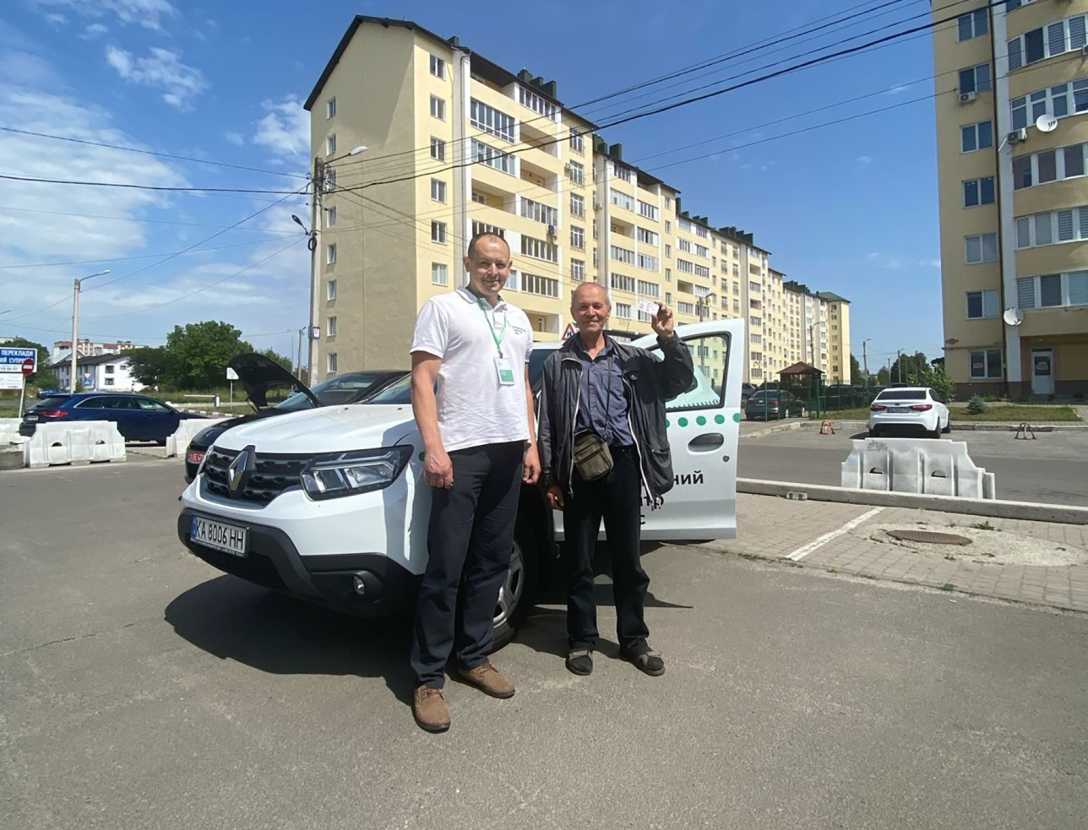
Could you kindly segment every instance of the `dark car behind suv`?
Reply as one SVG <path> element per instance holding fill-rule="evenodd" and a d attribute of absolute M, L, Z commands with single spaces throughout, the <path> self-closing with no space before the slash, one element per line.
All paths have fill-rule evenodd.
<path fill-rule="evenodd" d="M 789 393 L 778 389 L 762 389 L 753 393 L 747 400 L 745 404 L 745 417 L 749 420 L 766 419 L 764 420 L 787 418 L 792 411 L 800 415 L 800 402 Z"/>
<path fill-rule="evenodd" d="M 124 393 L 85 392 L 43 398 L 24 414 L 19 430 L 22 436 L 33 436 L 38 423 L 84 421 L 113 421 L 126 441 L 148 441 L 165 442 L 167 437 L 177 431 L 180 420 L 203 417 L 180 411 L 156 399 L 138 394 Z"/>
<path fill-rule="evenodd" d="M 231 361 L 230 367 L 242 382 L 256 411 L 210 425 L 196 434 L 190 441 L 185 457 L 186 481 L 193 481 L 207 451 L 221 434 L 232 427 L 255 420 L 321 406 L 358 403 L 407 374 L 404 370 L 375 370 L 347 373 L 333 377 L 309 389 L 278 364 L 259 354 L 245 354 Z M 296 390 L 288 397 L 272 405 L 267 404 L 268 391 L 276 387 Z"/>

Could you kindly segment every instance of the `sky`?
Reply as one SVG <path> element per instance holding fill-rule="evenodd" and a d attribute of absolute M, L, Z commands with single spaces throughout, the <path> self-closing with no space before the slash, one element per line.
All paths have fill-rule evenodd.
<path fill-rule="evenodd" d="M 928 21 L 928 0 L 869 0 L 662 3 L 635 1 L 505 3 L 501 12 L 469 13 L 494 7 L 443 2 L 326 2 L 314 7 L 278 0 L 192 3 L 181 0 L 9 0 L 0 11 L 0 126 L 187 157 L 178 159 L 0 131 L 0 175 L 155 184 L 297 191 L 307 183 L 308 115 L 301 106 L 355 13 L 411 19 L 515 72 L 524 67 L 557 83 L 559 99 L 572 106 L 706 60 L 734 53 L 734 58 L 695 74 L 575 110 L 599 123 L 622 110 L 736 76 L 835 41 L 905 20 L 851 45 Z M 757 244 L 772 252 L 771 265 L 815 290 L 831 290 L 851 300 L 852 350 L 861 361 L 864 339 L 873 371 L 900 350 L 940 356 L 940 271 L 933 93 L 953 87 L 954 79 L 933 79 L 931 37 L 926 32 L 872 52 L 779 77 L 662 114 L 606 129 L 604 139 L 624 144 L 624 157 L 681 190 L 684 209 L 754 233 Z M 70 336 L 72 280 L 108 267 L 112 272 L 82 285 L 80 336 L 160 345 L 173 326 L 208 319 L 230 321 L 253 345 L 292 355 L 308 314 L 309 254 L 290 213 L 310 216 L 304 196 L 172 192 L 0 181 L 0 332 L 48 343 Z M 774 41 L 789 31 L 834 14 L 872 13 L 817 36 Z"/>

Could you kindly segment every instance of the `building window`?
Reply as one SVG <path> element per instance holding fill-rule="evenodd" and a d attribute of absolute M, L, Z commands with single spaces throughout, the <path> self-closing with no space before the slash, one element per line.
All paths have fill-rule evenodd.
<path fill-rule="evenodd" d="M 328 244 L 326 248 L 326 262 L 329 266 L 335 264 L 337 260 L 337 248 L 336 244 Z"/>
<path fill-rule="evenodd" d="M 635 252 L 615 245 L 610 245 L 610 256 L 614 259 L 625 264 L 635 265 L 636 259 Z"/>
<path fill-rule="evenodd" d="M 980 350 L 970 352 L 970 377 L 976 379 L 1002 378 L 1002 355 L 1000 350 Z"/>
<path fill-rule="evenodd" d="M 633 178 L 631 169 L 615 162 L 609 162 L 611 168 L 612 176 L 630 184 Z"/>
<path fill-rule="evenodd" d="M 652 297 L 660 297 L 660 287 L 655 283 L 644 280 L 637 280 L 637 290 L 640 295 Z"/>
<path fill-rule="evenodd" d="M 618 206 L 630 211 L 635 211 L 635 199 L 632 197 L 615 189 L 610 188 L 610 200 L 611 204 Z"/>
<path fill-rule="evenodd" d="M 584 166 L 580 163 L 572 161 L 567 163 L 566 168 L 567 175 L 571 182 L 579 186 L 584 185 L 585 175 Z"/>
<path fill-rule="evenodd" d="M 997 241 L 996 232 L 978 235 L 965 236 L 965 257 L 968 264 L 988 263 L 997 262 Z"/>
<path fill-rule="evenodd" d="M 971 207 L 994 203 L 995 197 L 994 176 L 977 179 L 963 181 L 963 199 L 964 207 Z"/>
<path fill-rule="evenodd" d="M 521 197 L 520 202 L 520 215 L 522 216 L 553 227 L 558 224 L 558 211 L 557 209 L 532 200 L 525 197 Z"/>
<path fill-rule="evenodd" d="M 1088 240 L 1088 206 L 1044 212 L 1016 219 L 1017 233 L 1017 248 L 1025 248 L 1073 241 Z"/>
<path fill-rule="evenodd" d="M 585 278 L 585 263 L 583 260 L 575 259 L 570 259 L 570 277 L 573 282 L 582 282 Z"/>
<path fill-rule="evenodd" d="M 1014 158 L 1013 163 L 1014 188 L 1021 189 L 1060 180 L 1079 177 L 1085 175 L 1087 144 L 1078 144 Z"/>
<path fill-rule="evenodd" d="M 329 193 L 335 191 L 337 181 L 336 168 L 329 166 L 324 166 L 325 178 L 325 183 L 324 192 Z"/>
<path fill-rule="evenodd" d="M 1021 278 L 1017 279 L 1018 305 L 1024 309 L 1088 305 L 1088 271 L 1076 271 L 1063 274 Z"/>
<path fill-rule="evenodd" d="M 326 142 L 326 156 L 333 156 L 336 152 L 336 136 L 334 133 L 330 133 L 327 137 Z"/>
<path fill-rule="evenodd" d="M 430 154 L 432 159 L 441 161 L 445 161 L 445 141 L 438 138 L 432 137 L 430 143 Z"/>
<path fill-rule="evenodd" d="M 431 238 L 432 242 L 441 243 L 446 243 L 446 223 L 438 221 L 431 221 Z"/>
<path fill-rule="evenodd" d="M 637 263 L 639 267 L 645 270 L 657 271 L 659 267 L 659 260 L 655 256 L 639 253 L 637 255 Z"/>
<path fill-rule="evenodd" d="M 558 262 L 558 246 L 552 243 L 530 237 L 522 233 L 521 238 L 521 253 L 526 256 L 544 260 L 554 263 Z"/>
<path fill-rule="evenodd" d="M 585 244 L 585 239 L 584 228 L 578 226 L 572 225 L 570 233 L 570 242 L 572 247 L 579 250 L 584 250 Z"/>
<path fill-rule="evenodd" d="M 445 101 L 439 97 L 431 95 L 430 98 L 430 112 L 431 116 L 441 120 L 445 120 Z"/>
<path fill-rule="evenodd" d="M 1071 51 L 1079 50 L 1086 45 L 1086 15 L 1078 15 L 1031 30 L 1008 41 L 1009 71 Z"/>
<path fill-rule="evenodd" d="M 667 258 L 671 258 L 672 254 L 672 250 L 671 245 L 665 243 L 664 248 L 664 256 Z"/>
<path fill-rule="evenodd" d="M 505 239 L 505 230 L 497 226 L 475 220 L 473 220 L 471 225 L 472 229 L 472 236 L 476 236 L 482 233 L 492 234 Z"/>
<path fill-rule="evenodd" d="M 326 227 L 331 227 L 336 225 L 337 215 L 337 211 L 335 206 L 330 206 L 325 209 Z"/>
<path fill-rule="evenodd" d="M 327 374 L 335 374 L 338 370 L 338 364 L 337 353 L 333 352 L 327 354 Z"/>
<path fill-rule="evenodd" d="M 961 127 L 961 152 L 970 152 L 993 147 L 993 126 L 990 120 L 967 125 Z"/>
<path fill-rule="evenodd" d="M 575 127 L 570 127 L 569 144 L 571 149 L 575 152 L 582 154 L 584 153 L 584 145 L 583 136 Z"/>
<path fill-rule="evenodd" d="M 659 240 L 658 234 L 650 230 L 639 227 L 636 232 L 636 235 L 639 242 L 650 245 L 657 245 Z"/>
<path fill-rule="evenodd" d="M 971 291 L 966 293 L 968 319 L 995 319 L 998 315 L 999 303 L 998 292 L 994 290 Z"/>
<path fill-rule="evenodd" d="M 335 117 L 337 109 L 335 97 L 330 97 L 326 102 L 326 118 L 331 119 Z"/>
<path fill-rule="evenodd" d="M 511 175 L 516 175 L 515 164 L 515 157 L 476 140 L 472 138 L 471 145 L 473 159 L 477 162 Z"/>
<path fill-rule="evenodd" d="M 448 275 L 448 265 L 440 263 L 432 263 L 431 272 L 432 284 L 442 286 L 447 286 L 449 282 Z"/>
<path fill-rule="evenodd" d="M 631 319 L 632 315 L 632 306 L 627 303 L 617 302 L 615 308 L 616 317 L 623 319 Z"/>
<path fill-rule="evenodd" d="M 337 279 L 330 279 L 327 283 L 326 297 L 328 301 L 335 301 L 337 298 Z"/>
<path fill-rule="evenodd" d="M 990 68 L 989 64 L 981 64 L 976 66 L 964 69 L 959 71 L 959 93 L 990 91 L 992 87 Z"/>
<path fill-rule="evenodd" d="M 430 74 L 439 79 L 445 79 L 445 61 L 442 59 L 434 55 L 430 55 Z"/>
<path fill-rule="evenodd" d="M 432 201 L 443 203 L 446 203 L 446 184 L 444 181 L 437 179 L 431 179 L 431 197 Z"/>
<path fill-rule="evenodd" d="M 958 41 L 963 42 L 988 33 L 988 9 L 983 8 L 961 15 L 958 19 Z"/>
<path fill-rule="evenodd" d="M 610 287 L 617 290 L 634 293 L 636 288 L 636 279 L 632 277 L 617 273 L 612 273 L 610 276 Z"/>
<path fill-rule="evenodd" d="M 337 324 L 338 318 L 335 316 L 331 316 L 327 318 L 327 337 L 335 337 L 337 334 Z"/>
<path fill-rule="evenodd" d="M 511 143 L 515 141 L 515 121 L 513 117 L 475 99 L 470 99 L 470 124 L 486 133 L 503 139 Z"/>
<path fill-rule="evenodd" d="M 671 269 L 666 268 L 664 273 L 666 282 L 672 282 L 672 274 Z"/>
<path fill-rule="evenodd" d="M 559 295 L 559 281 L 556 279 L 523 272 L 521 290 L 525 292 L 543 296 L 557 298 Z"/>
<path fill-rule="evenodd" d="M 1088 79 L 1080 79 L 1049 87 L 1010 101 L 1013 129 L 1019 129 L 1034 123 L 1042 114 L 1050 114 L 1059 119 L 1078 113 L 1088 111 Z"/>
<path fill-rule="evenodd" d="M 677 311 L 680 313 L 690 315 L 694 315 L 695 311 L 695 307 L 693 303 L 682 301 L 677 302 Z"/>
<path fill-rule="evenodd" d="M 583 218 L 584 216 L 584 211 L 585 201 L 583 196 L 571 193 L 570 198 L 570 209 L 572 217 Z"/>
<path fill-rule="evenodd" d="M 658 220 L 658 209 L 655 205 L 639 200 L 638 204 L 640 216 L 656 221 Z"/>
<path fill-rule="evenodd" d="M 548 118 L 552 118 L 557 111 L 557 107 L 542 97 L 530 91 L 523 86 L 519 86 L 519 102 L 524 106 Z"/>

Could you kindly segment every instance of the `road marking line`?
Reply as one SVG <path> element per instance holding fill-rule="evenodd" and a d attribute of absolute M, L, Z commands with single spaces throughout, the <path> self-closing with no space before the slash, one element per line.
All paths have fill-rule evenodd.
<path fill-rule="evenodd" d="M 823 535 L 788 554 L 785 558 L 794 561 L 799 561 L 829 542 L 847 533 L 882 511 L 884 507 L 876 507 L 849 521 L 839 528 Z"/>

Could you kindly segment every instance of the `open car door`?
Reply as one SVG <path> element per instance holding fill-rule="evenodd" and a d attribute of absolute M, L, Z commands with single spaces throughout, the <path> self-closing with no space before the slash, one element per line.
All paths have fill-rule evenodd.
<path fill-rule="evenodd" d="M 290 372 L 278 363 L 263 355 L 255 353 L 247 353 L 236 356 L 227 364 L 235 372 L 245 388 L 250 401 L 259 412 L 269 406 L 267 399 L 268 392 L 272 389 L 279 388 L 303 393 L 315 407 L 320 406 L 320 402 L 310 389 L 293 376 Z"/>

